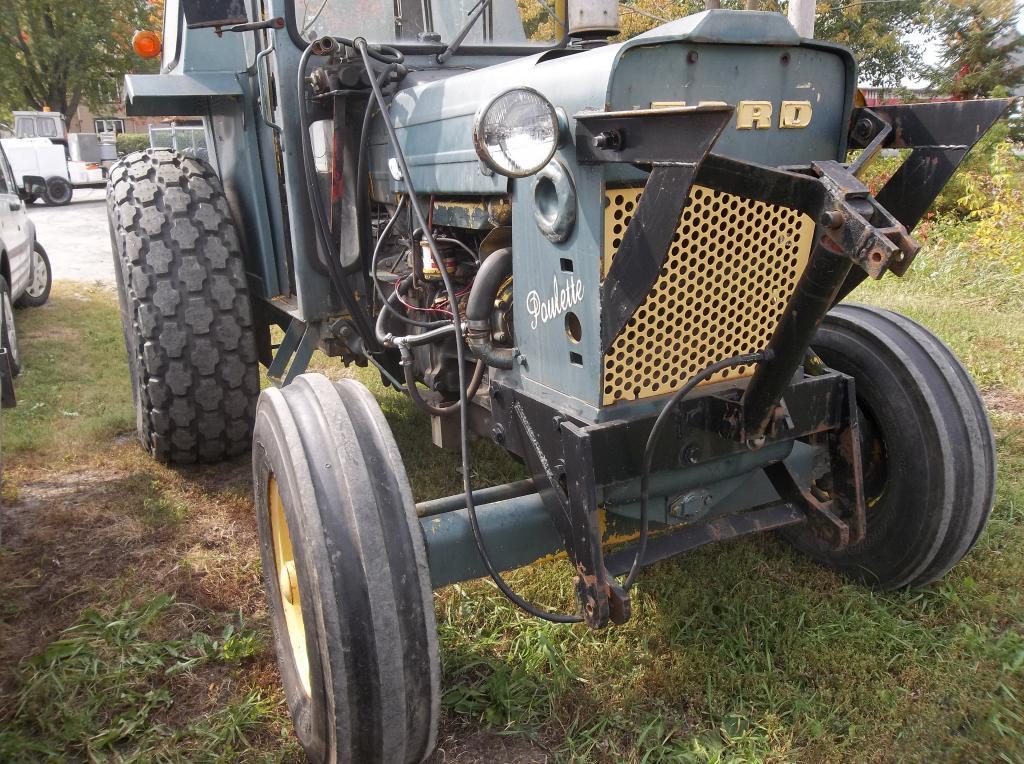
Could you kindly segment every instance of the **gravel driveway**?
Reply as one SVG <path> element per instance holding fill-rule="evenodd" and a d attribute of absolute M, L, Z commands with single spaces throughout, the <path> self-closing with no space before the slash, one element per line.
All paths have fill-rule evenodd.
<path fill-rule="evenodd" d="M 113 287 L 115 283 L 107 221 L 104 189 L 75 189 L 71 204 L 63 207 L 46 207 L 40 201 L 28 207 L 29 216 L 36 225 L 37 238 L 46 250 L 51 262 L 54 280 L 100 283 Z"/>

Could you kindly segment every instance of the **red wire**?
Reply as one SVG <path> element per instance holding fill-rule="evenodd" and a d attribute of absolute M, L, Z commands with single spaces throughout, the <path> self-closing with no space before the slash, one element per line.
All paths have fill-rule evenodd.
<path fill-rule="evenodd" d="M 398 281 L 395 284 L 395 293 L 400 304 L 404 306 L 408 310 L 435 313 L 441 313 L 450 317 L 454 317 L 450 311 L 439 308 L 426 308 L 413 305 L 404 301 L 398 289 Z"/>

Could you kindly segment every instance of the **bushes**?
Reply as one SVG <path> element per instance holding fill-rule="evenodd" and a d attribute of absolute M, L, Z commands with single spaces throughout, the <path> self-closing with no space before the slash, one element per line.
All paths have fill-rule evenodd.
<path fill-rule="evenodd" d="M 121 133 L 116 136 L 116 144 L 117 152 L 119 156 L 149 148 L 150 144 L 149 135 L 146 133 Z"/>
<path fill-rule="evenodd" d="M 908 275 L 906 288 L 944 291 L 1016 310 L 1024 308 L 1024 293 L 1019 286 L 1024 275 L 1024 161 L 1013 154 L 1013 146 L 1008 139 L 1009 126 L 1001 120 L 975 147 L 936 200 L 931 209 L 914 231 L 914 236 L 926 244 Z M 876 193 L 902 162 L 902 157 L 879 157 L 869 166 L 862 179 Z"/>
<path fill-rule="evenodd" d="M 999 206 L 1006 203 L 1007 199 L 1023 188 L 1024 161 L 1014 155 L 1012 143 L 1008 140 L 1010 128 L 1005 120 L 1000 120 L 976 145 L 936 199 L 930 211 L 936 215 L 975 220 L 999 211 Z M 902 157 L 878 157 L 867 169 L 863 177 L 864 182 L 876 193 L 902 162 Z M 904 150 L 900 154 L 910 153 Z"/>

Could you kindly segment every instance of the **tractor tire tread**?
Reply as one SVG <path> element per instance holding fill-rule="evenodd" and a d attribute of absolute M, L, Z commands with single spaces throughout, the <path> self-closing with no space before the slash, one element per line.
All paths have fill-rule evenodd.
<path fill-rule="evenodd" d="M 298 692 L 288 662 L 280 666 L 298 735 L 312 760 L 351 762 L 414 762 L 423 760 L 434 747 L 440 706 L 438 648 L 429 567 L 411 492 L 396 443 L 376 400 L 360 382 L 348 379 L 332 382 L 319 373 L 301 374 L 287 387 L 265 389 L 259 403 L 253 453 L 257 506 L 262 506 L 269 474 L 275 474 L 286 506 L 297 524 L 293 531 L 306 540 L 297 552 L 300 579 L 315 585 L 316 650 L 310 656 L 316 679 L 311 698 Z M 272 542 L 263 511 L 259 515 L 265 575 L 279 657 L 288 654 L 286 628 L 277 612 L 279 597 L 273 566 Z"/>
<path fill-rule="evenodd" d="M 107 196 L 117 263 L 135 341 L 141 437 L 145 446 L 159 461 L 174 463 L 213 462 L 248 451 L 260 385 L 252 312 L 239 238 L 220 181 L 208 163 L 165 150 L 149 150 L 130 154 L 111 170 Z"/>
<path fill-rule="evenodd" d="M 935 382 L 941 381 L 945 400 L 940 403 L 943 423 L 946 427 L 947 442 L 954 445 L 953 462 L 955 470 L 953 480 L 956 490 L 950 522 L 942 539 L 937 541 L 932 562 L 910 582 L 911 586 L 920 587 L 938 580 L 975 545 L 986 524 L 994 503 L 996 456 L 994 437 L 980 393 L 966 369 L 949 347 L 937 337 L 914 321 L 894 311 L 852 303 L 840 307 L 847 308 L 838 314 L 863 315 L 866 320 L 887 321 L 889 331 L 898 337 L 901 332 L 906 345 L 918 346 L 924 351 L 922 361 L 931 364 Z"/>

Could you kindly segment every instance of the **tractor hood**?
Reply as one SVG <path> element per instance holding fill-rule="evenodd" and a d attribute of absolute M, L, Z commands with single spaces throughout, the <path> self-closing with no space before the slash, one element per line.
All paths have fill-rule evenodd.
<path fill-rule="evenodd" d="M 782 15 L 764 12 L 712 10 L 667 23 L 628 41 L 585 51 L 557 50 L 408 87 L 395 95 L 391 111 L 418 192 L 444 194 L 505 194 L 509 179 L 490 173 L 477 158 L 472 136 L 474 119 L 479 109 L 498 93 L 517 87 L 530 87 L 541 93 L 556 107 L 563 121 L 563 135 L 556 157 L 572 170 L 575 163 L 575 114 L 586 110 L 611 111 L 718 102 L 736 106 L 736 113 L 714 149 L 717 154 L 778 166 L 844 158 L 846 129 L 856 78 L 852 55 L 842 47 L 800 38 Z M 371 166 L 376 191 L 404 192 L 404 184 L 388 172 L 389 149 L 380 123 L 371 137 Z M 637 173 L 629 168 L 615 168 L 611 173 Z"/>

